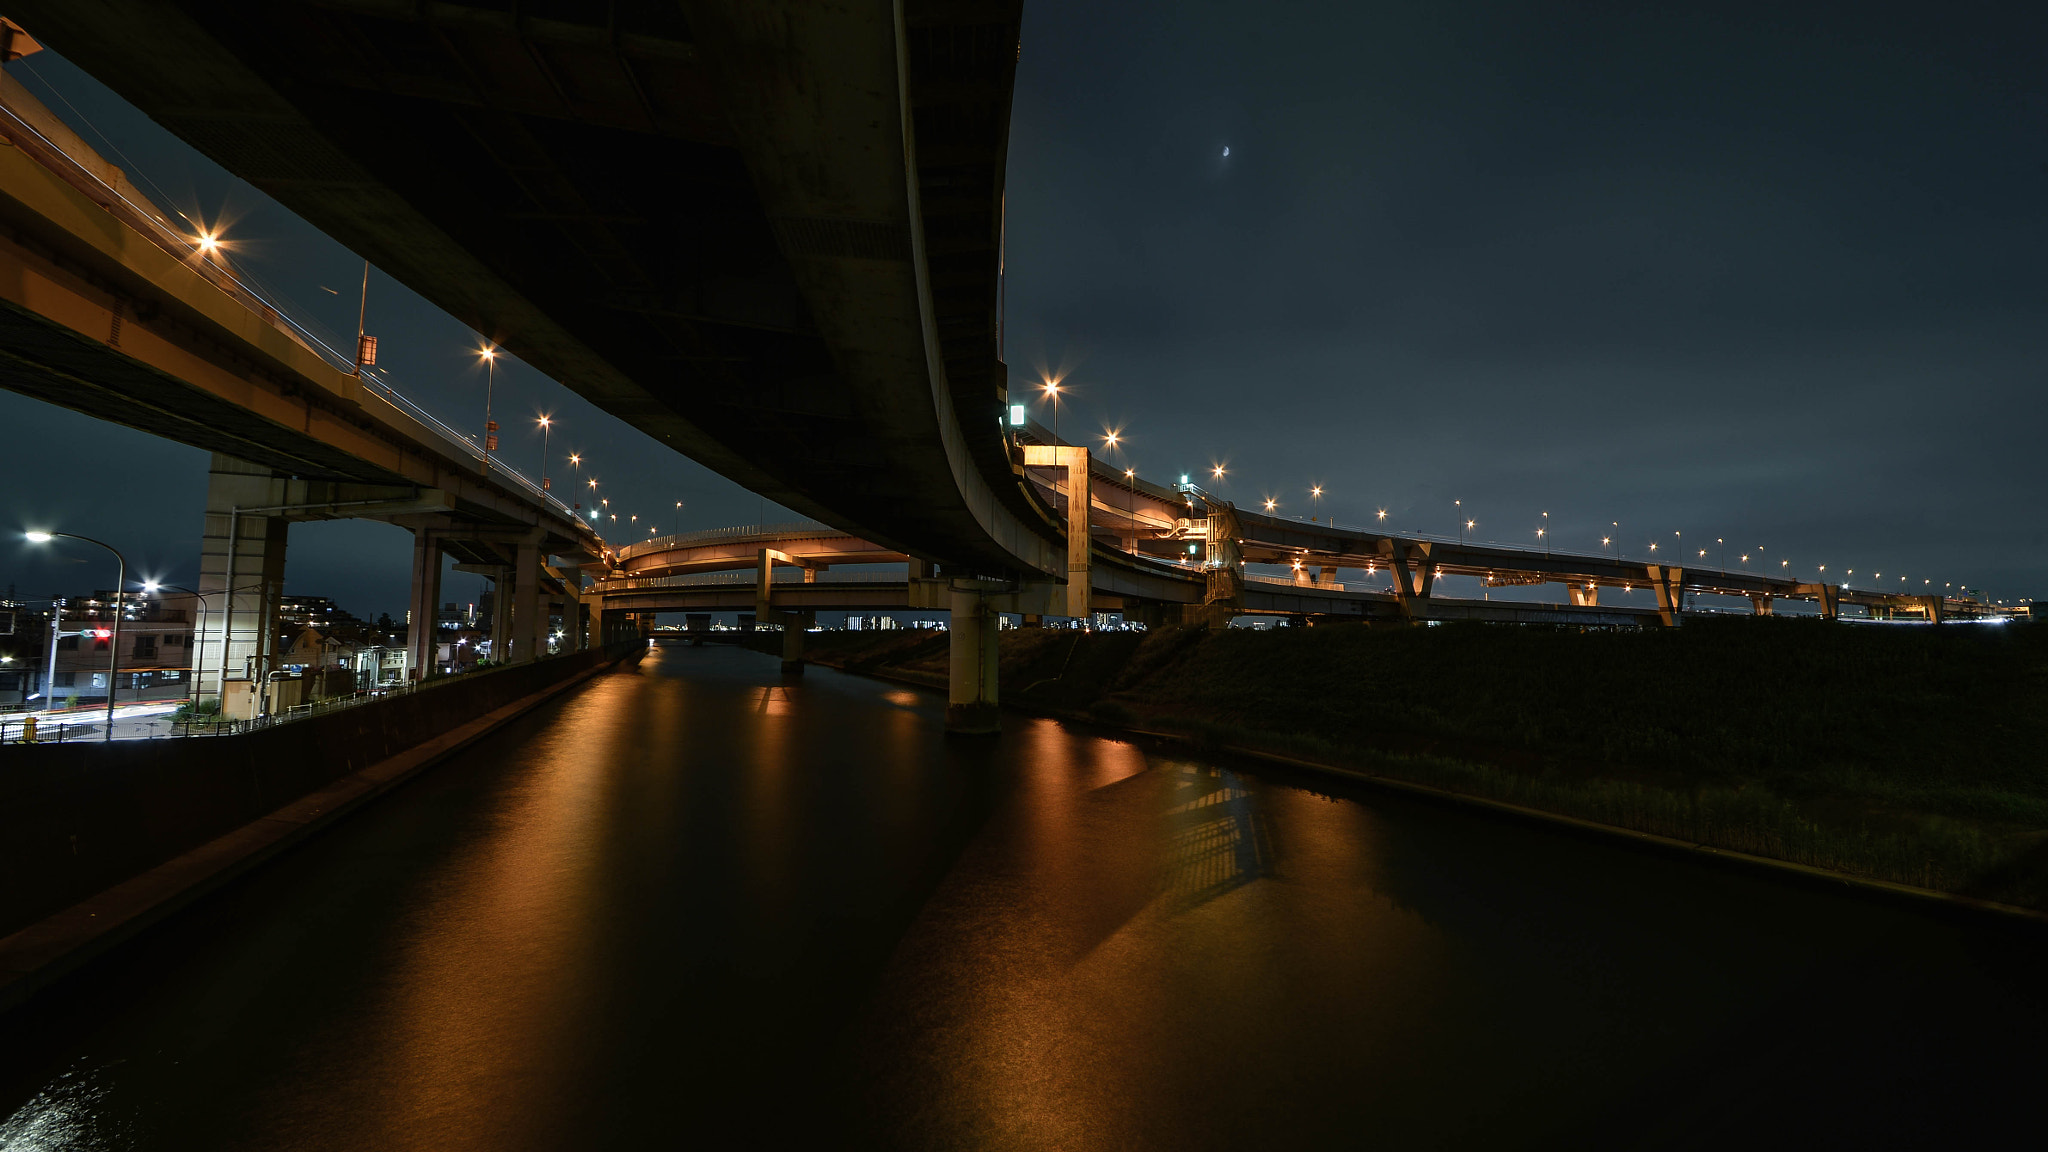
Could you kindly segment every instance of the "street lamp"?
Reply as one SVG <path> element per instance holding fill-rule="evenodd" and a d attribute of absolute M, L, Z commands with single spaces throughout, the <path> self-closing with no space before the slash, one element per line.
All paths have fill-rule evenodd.
<path fill-rule="evenodd" d="M 1312 508 L 1314 513 L 1311 518 L 1314 522 L 1319 515 L 1319 509 L 1320 499 L 1323 490 L 1320 485 L 1311 485 Z"/>
<path fill-rule="evenodd" d="M 96 539 L 68 533 L 40 531 L 25 532 L 25 538 L 32 543 L 48 543 L 56 539 L 70 539 L 93 544 L 103 548 L 116 556 L 118 565 L 114 599 L 113 625 L 110 634 L 105 741 L 111 741 L 114 719 L 118 654 L 120 640 L 121 600 L 126 581 L 125 574 L 126 566 L 125 557 L 114 547 Z"/>
<path fill-rule="evenodd" d="M 487 364 L 487 388 L 484 437 L 484 457 L 481 474 L 488 477 L 490 462 L 490 455 L 496 446 L 496 423 L 491 419 L 492 401 L 494 390 L 494 370 L 497 353 L 494 347 L 486 346 L 479 350 L 479 356 Z"/>
<path fill-rule="evenodd" d="M 1052 406 L 1053 412 L 1053 443 L 1055 447 L 1059 444 L 1057 429 L 1059 410 L 1059 402 L 1060 386 L 1057 380 L 1046 380 L 1043 384 L 1043 389 Z"/>
<path fill-rule="evenodd" d="M 543 492 L 551 489 L 551 482 L 547 474 L 549 437 L 551 430 L 551 416 L 543 415 L 537 419 L 543 433 L 543 464 L 541 470 L 541 485 Z"/>
<path fill-rule="evenodd" d="M 1130 531 L 1131 551 L 1136 553 L 1135 492 L 1135 472 L 1133 468 L 1126 467 L 1125 472 L 1127 490 L 1126 507 L 1126 518 Z M 1114 456 L 1121 453 L 1121 431 L 1117 429 L 1106 429 L 1103 437 L 1106 455 Z"/>
<path fill-rule="evenodd" d="M 167 584 L 152 580 L 143 582 L 143 590 L 147 593 L 156 591 L 161 588 L 170 588 L 193 596 L 199 605 L 200 615 L 197 643 L 192 654 L 193 681 L 192 692 L 194 702 L 198 699 L 199 679 L 203 669 L 203 647 L 206 634 L 206 620 L 209 607 L 206 594 L 200 593 L 193 589 L 173 584 Z"/>

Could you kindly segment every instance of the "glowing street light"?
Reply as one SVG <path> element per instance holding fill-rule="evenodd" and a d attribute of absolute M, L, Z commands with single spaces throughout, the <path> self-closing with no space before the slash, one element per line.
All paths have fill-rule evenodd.
<path fill-rule="evenodd" d="M 547 463 L 549 459 L 548 448 L 549 437 L 551 432 L 551 417 L 544 414 L 538 418 L 538 423 L 543 433 L 543 464 L 541 470 L 541 486 L 543 491 L 551 489 L 551 482 L 547 474 Z"/>
<path fill-rule="evenodd" d="M 1056 447 L 1059 442 L 1057 427 L 1058 423 L 1060 386 L 1058 380 L 1048 379 L 1043 382 L 1043 390 L 1053 409 L 1053 442 Z"/>
<path fill-rule="evenodd" d="M 1312 500 L 1312 508 L 1314 512 L 1311 518 L 1313 522 L 1318 518 L 1320 498 L 1323 493 L 1323 488 L 1319 485 L 1311 485 L 1310 493 Z"/>
<path fill-rule="evenodd" d="M 484 438 L 484 457 L 481 474 L 488 477 L 491 453 L 495 450 L 497 425 L 491 418 L 492 402 L 494 391 L 494 372 L 497 353 L 494 347 L 487 345 L 478 350 L 479 357 L 487 364 L 487 387 Z"/>
<path fill-rule="evenodd" d="M 1276 501 L 1271 498 L 1264 499 L 1264 506 L 1266 511 L 1271 512 L 1275 510 L 1276 506 Z"/>
<path fill-rule="evenodd" d="M 126 558 L 114 547 L 99 540 L 69 533 L 34 530 L 23 533 L 29 543 L 46 544 L 58 539 L 70 539 L 92 544 L 103 548 L 116 556 L 118 565 L 113 608 L 113 623 L 110 635 L 107 686 L 106 727 L 103 739 L 111 742 L 113 729 L 116 692 L 116 678 L 122 614 L 121 606 L 126 584 Z M 51 701 L 52 693 L 46 691 L 46 707 Z M 54 657 L 50 671 L 54 672 Z"/>

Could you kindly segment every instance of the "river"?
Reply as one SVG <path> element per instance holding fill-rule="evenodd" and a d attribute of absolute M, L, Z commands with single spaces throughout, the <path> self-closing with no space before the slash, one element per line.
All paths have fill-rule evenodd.
<path fill-rule="evenodd" d="M 942 695 L 818 669 L 785 681 L 773 659 L 728 647 L 663 647 L 518 721 L 104 961 L 30 1009 L 0 1023 L 0 1149 L 555 1149 L 765 1146 L 1044 1149 L 1303 1147 L 1692 1147 L 1976 1143 L 2037 1119 L 2048 1003 L 2040 937 L 1745 875 L 1322 779 L 1205 760 L 1017 714 L 1000 740 L 946 739 Z"/>

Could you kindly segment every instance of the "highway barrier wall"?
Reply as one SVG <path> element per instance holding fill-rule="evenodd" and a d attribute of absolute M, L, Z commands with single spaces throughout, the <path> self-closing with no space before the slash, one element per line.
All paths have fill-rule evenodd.
<path fill-rule="evenodd" d="M 421 745 L 470 720 L 644 648 L 638 638 L 600 649 L 430 682 L 417 691 L 240 736 L 228 737 L 0 746 L 0 937 L 264 816 L 336 780 Z"/>

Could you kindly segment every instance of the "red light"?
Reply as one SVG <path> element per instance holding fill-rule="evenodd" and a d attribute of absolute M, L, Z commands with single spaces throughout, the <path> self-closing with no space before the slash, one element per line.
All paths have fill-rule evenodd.
<path fill-rule="evenodd" d="M 110 639 L 111 635 L 111 630 L 107 629 L 96 629 L 93 633 L 95 639 Z"/>

